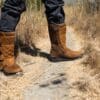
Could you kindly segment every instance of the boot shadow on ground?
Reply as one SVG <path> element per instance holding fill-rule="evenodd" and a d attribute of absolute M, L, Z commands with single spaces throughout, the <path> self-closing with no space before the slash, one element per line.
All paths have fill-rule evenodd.
<path fill-rule="evenodd" d="M 50 56 L 51 55 L 45 52 L 42 52 L 41 49 L 37 48 L 34 44 L 30 46 L 31 45 L 27 44 L 22 43 L 19 39 L 16 43 L 16 44 L 15 48 L 16 46 L 15 51 L 15 55 L 17 56 L 19 49 L 22 53 L 23 52 L 28 55 L 35 56 L 33 57 L 39 56 L 44 58 L 49 59 Z"/>
<path fill-rule="evenodd" d="M 37 48 L 34 44 L 30 46 L 27 44 L 25 44 L 20 41 L 19 40 L 16 44 L 15 56 L 17 56 L 18 53 L 17 53 L 20 48 L 20 51 L 26 53 L 24 54 L 30 55 L 36 57 L 42 57 L 47 59 L 51 62 L 56 62 L 67 61 L 71 61 L 76 59 L 72 59 L 62 58 L 64 59 L 60 58 L 56 60 L 55 58 L 51 58 L 50 54 L 49 54 L 45 52 L 41 51 L 41 49 Z M 51 60 L 52 59 L 54 60 Z"/>

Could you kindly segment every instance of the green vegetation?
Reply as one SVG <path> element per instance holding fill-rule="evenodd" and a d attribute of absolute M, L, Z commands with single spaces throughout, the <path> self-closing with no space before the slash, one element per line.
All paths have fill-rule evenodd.
<path fill-rule="evenodd" d="M 28 9 L 32 9 L 33 11 L 33 9 L 37 10 L 41 10 L 41 6 L 42 4 L 41 0 L 26 0 L 26 2 Z"/>
<path fill-rule="evenodd" d="M 31 9 L 34 10 L 32 9 L 37 10 L 41 10 L 42 0 L 26 0 L 27 9 Z M 4 0 L 0 0 L 0 8 L 3 4 Z"/>
<path fill-rule="evenodd" d="M 0 8 L 3 4 L 3 0 L 0 0 Z"/>

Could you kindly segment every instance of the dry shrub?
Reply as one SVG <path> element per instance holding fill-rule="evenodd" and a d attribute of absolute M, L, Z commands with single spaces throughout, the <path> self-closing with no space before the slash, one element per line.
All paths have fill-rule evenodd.
<path fill-rule="evenodd" d="M 89 48 L 87 48 L 88 50 L 87 55 L 88 53 L 86 60 L 85 58 L 84 65 L 86 66 L 90 66 L 91 69 L 100 69 L 100 61 L 99 63 L 100 59 L 100 53 L 98 51 L 91 49 L 93 50 L 89 50 Z"/>
<path fill-rule="evenodd" d="M 87 56 L 85 60 L 84 59 L 83 64 L 86 68 L 87 65 L 90 69 L 93 69 L 93 73 L 96 74 L 100 72 L 100 13 L 96 11 L 95 11 L 92 13 L 87 13 L 84 9 L 84 8 L 81 9 L 80 7 L 74 6 L 75 7 L 71 6 L 70 7 L 66 7 L 65 11 L 66 9 L 67 20 L 67 24 L 74 28 L 78 35 L 81 35 L 85 41 L 84 43 L 85 55 Z"/>

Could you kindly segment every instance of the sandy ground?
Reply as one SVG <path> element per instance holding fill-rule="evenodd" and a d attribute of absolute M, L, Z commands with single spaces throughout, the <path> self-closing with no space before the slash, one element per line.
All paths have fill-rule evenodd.
<path fill-rule="evenodd" d="M 63 62 L 56 63 L 50 62 L 47 58 L 50 48 L 50 44 L 49 39 L 47 36 L 46 38 L 42 38 L 37 44 L 37 46 L 40 50 L 38 51 L 37 56 L 34 56 L 34 55 L 30 49 L 31 53 L 32 54 L 25 54 L 24 52 L 20 52 L 19 57 L 18 55 L 17 61 L 22 67 L 24 71 L 24 74 L 21 76 L 5 76 L 1 71 L 0 74 L 0 100 L 100 100 L 100 86 L 99 81 L 98 79 L 99 75 L 92 76 L 91 71 L 87 66 L 86 68 L 83 64 L 84 59 L 86 59 L 86 55 L 82 56 L 84 57 L 76 60 Z M 67 39 L 67 43 L 69 47 L 75 50 L 77 50 L 83 47 L 84 45 L 84 41 L 82 41 L 82 37 L 81 36 L 77 36 L 73 30 L 69 27 L 68 26 Z"/>

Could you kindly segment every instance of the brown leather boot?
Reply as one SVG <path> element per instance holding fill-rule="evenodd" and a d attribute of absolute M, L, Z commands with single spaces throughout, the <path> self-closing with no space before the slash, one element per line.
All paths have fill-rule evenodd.
<path fill-rule="evenodd" d="M 73 51 L 66 47 L 66 25 L 64 24 L 50 24 L 49 27 L 49 34 L 51 42 L 51 50 L 50 54 L 51 54 L 50 60 L 53 61 L 65 61 L 69 59 L 75 59 L 81 57 L 83 53 L 80 51 Z"/>
<path fill-rule="evenodd" d="M 4 32 L 6 33 L 0 32 L 0 42 L 1 44 L 0 49 L 2 57 L 2 67 L 1 68 L 5 74 L 15 74 L 21 72 L 22 72 L 22 70 L 19 65 L 17 65 L 15 61 L 14 50 L 15 46 L 14 41 L 15 41 L 15 37 L 14 33 L 12 33 Z"/>

